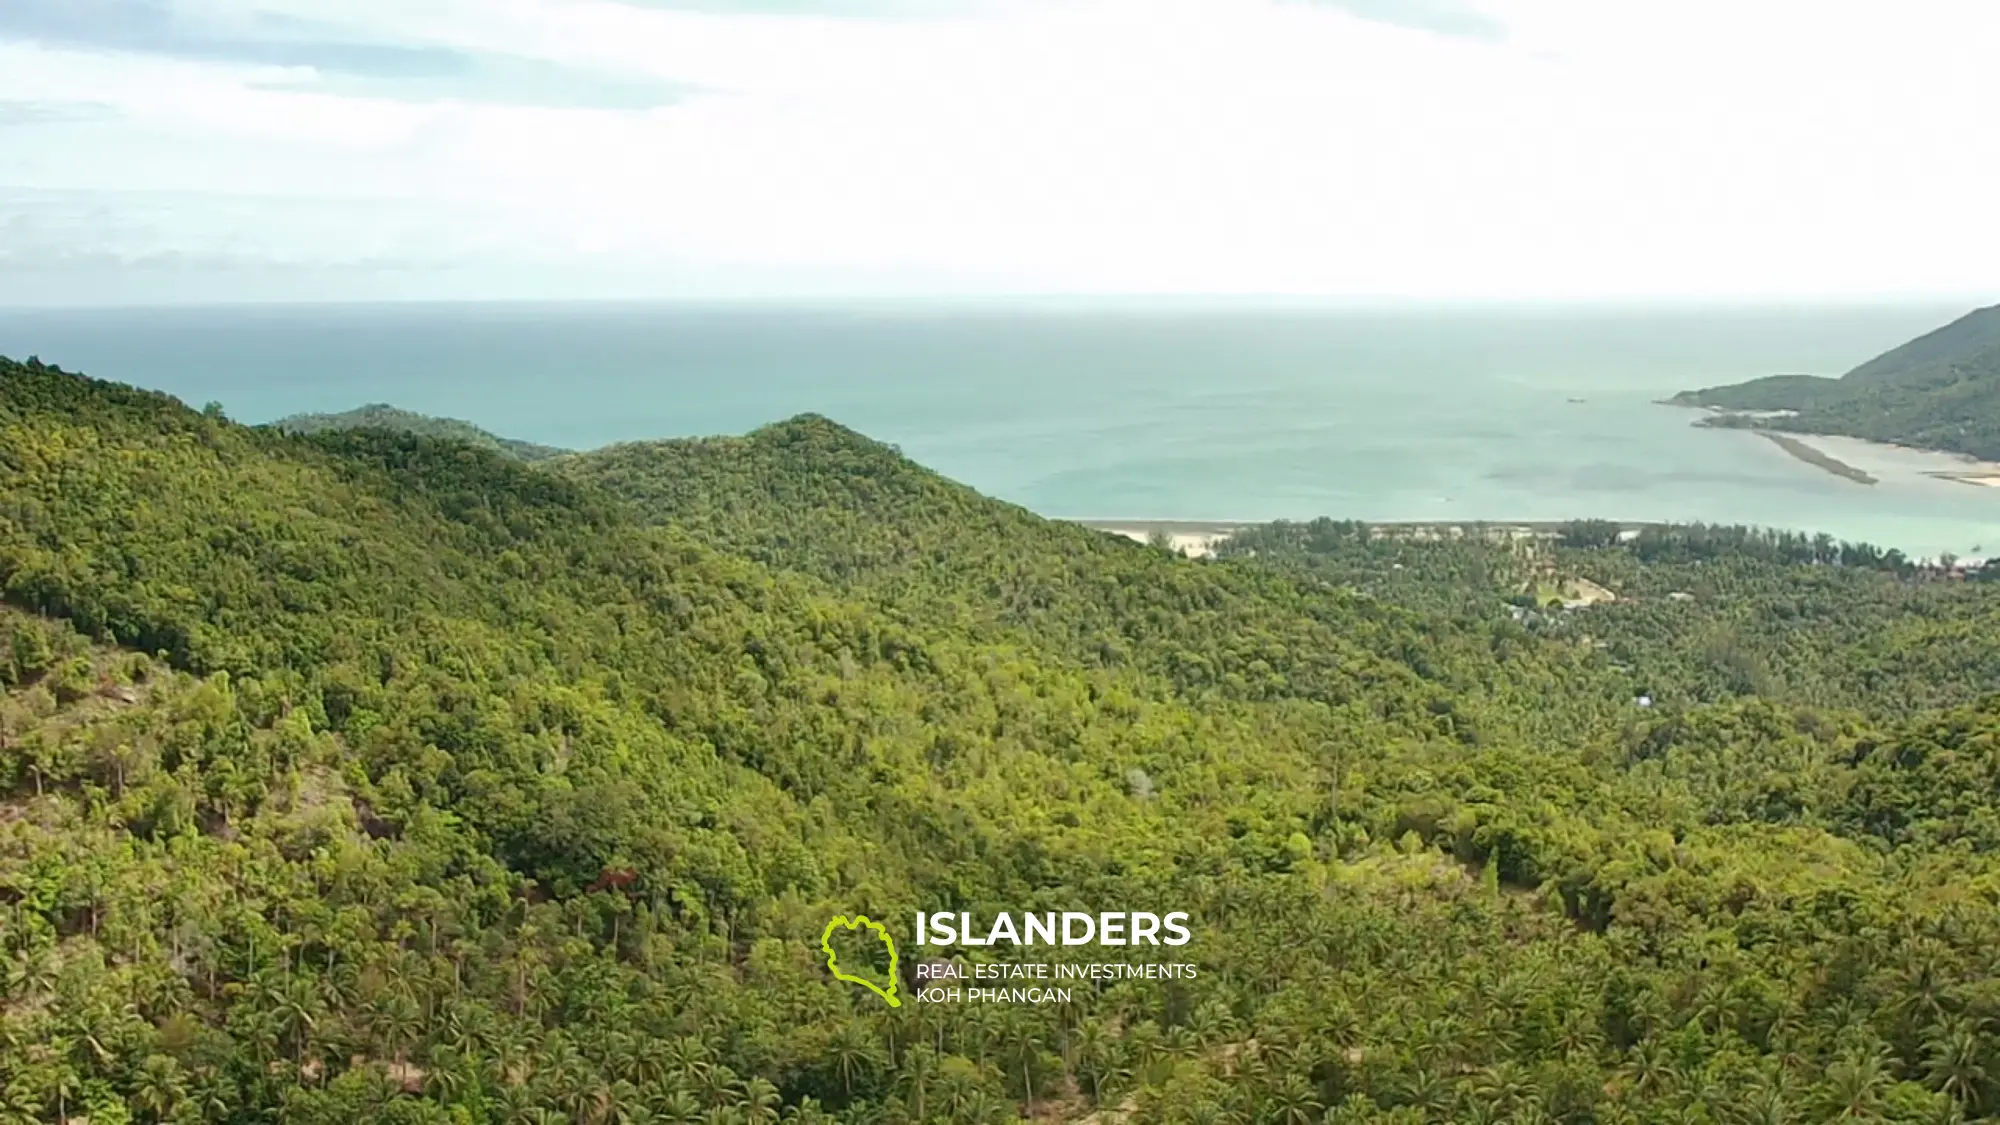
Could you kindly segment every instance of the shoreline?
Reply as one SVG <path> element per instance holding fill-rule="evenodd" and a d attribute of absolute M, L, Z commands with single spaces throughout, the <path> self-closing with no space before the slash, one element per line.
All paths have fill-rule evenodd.
<path fill-rule="evenodd" d="M 1268 519 L 1217 520 L 1146 518 L 1049 517 L 1102 531 L 1147 532 L 1158 530 L 1188 534 L 1218 534 L 1283 522 L 1306 524 L 1319 517 L 1304 518 L 1278 517 Z M 1577 519 L 1540 520 L 1536 519 L 1349 519 L 1336 521 L 1362 524 L 1374 529 L 1446 529 L 1525 530 L 1554 534 Z M 1675 521 L 1655 520 L 1614 520 L 1603 521 L 1617 524 L 1624 530 L 1637 530 L 1649 527 L 1672 526 Z"/>
<path fill-rule="evenodd" d="M 1770 439 L 1800 460 L 1831 472 L 1854 479 L 1854 473 L 1892 484 L 1895 478 L 1948 482 L 1979 487 L 2000 488 L 2000 463 L 1944 450 L 1927 449 L 1846 435 L 1801 433 L 1754 429 L 1748 431 Z"/>
<path fill-rule="evenodd" d="M 1191 558 L 1199 558 L 1212 556 L 1217 545 L 1244 528 L 1258 525 L 1247 521 L 1141 520 L 1079 520 L 1066 521 L 1106 533 L 1123 536 L 1141 543 L 1150 543 L 1156 535 L 1168 536 L 1172 549 Z"/>
<path fill-rule="evenodd" d="M 1796 410 L 1745 410 L 1659 398 L 1654 404 L 1702 412 L 1691 425 L 1697 428 L 1749 432 L 1766 438 L 1798 460 L 1861 485 L 1874 485 L 1888 477 L 1923 478 L 1979 487 L 2000 488 L 2000 463 L 1946 450 L 1930 449 L 1848 435 L 1777 429 L 1756 423 L 1798 415 Z M 1718 420 L 1738 418 L 1752 422 L 1748 425 L 1719 425 Z"/>
<path fill-rule="evenodd" d="M 1891 490 L 1958 485 L 1991 489 L 2000 497 L 2000 461 L 1987 461 L 1966 455 L 1841 435 L 1779 431 L 1760 426 L 1726 427 L 1701 425 L 1724 410 L 1657 399 L 1659 405 L 1696 409 L 1703 416 L 1693 424 L 1703 429 L 1735 429 L 1764 438 L 1792 460 L 1863 486 L 1882 486 Z M 1219 545 L 1241 530 L 1283 521 L 1296 524 L 1311 523 L 1313 518 L 1277 517 L 1269 519 L 1203 519 L 1136 517 L 1052 517 L 1071 523 L 1145 543 L 1158 533 L 1168 536 L 1173 548 L 1192 557 L 1212 557 Z M 1434 519 L 1342 520 L 1367 526 L 1374 538 L 1398 536 L 1416 540 L 1472 539 L 1503 540 L 1554 539 L 1575 519 Z M 1626 539 L 1644 529 L 1678 526 L 1689 520 L 1609 520 Z M 1779 530 L 1803 530 L 1771 523 L 1763 526 Z M 1974 546 L 1969 550 L 1984 557 L 1985 552 Z"/>
<path fill-rule="evenodd" d="M 1083 518 L 1062 521 L 1145 543 L 1156 534 L 1169 535 L 1173 548 L 1192 557 L 1209 557 L 1217 546 L 1241 529 L 1266 526 L 1278 520 L 1234 521 L 1172 519 L 1105 519 Z M 1482 538 L 1489 540 L 1555 539 L 1572 520 L 1358 520 L 1365 525 L 1376 539 L 1396 535 L 1416 540 Z M 1626 536 L 1647 528 L 1673 526 L 1669 521 L 1613 521 Z M 1307 520 L 1289 520 L 1293 523 L 1312 522 Z"/>
<path fill-rule="evenodd" d="M 1411 520 L 1358 520 L 1369 529 L 1374 540 L 1395 537 L 1418 542 L 1480 538 L 1488 542 L 1531 539 L 1541 541 L 1557 540 L 1564 528 L 1577 520 L 1463 521 Z M 1050 517 L 1056 520 L 1148 544 L 1154 532 L 1164 532 L 1172 538 L 1172 549 L 1192 558 L 1212 558 L 1218 545 L 1241 529 L 1267 526 L 1275 522 L 1306 523 L 1301 520 L 1232 521 L 1147 519 L 1109 520 Z M 1617 525 L 1622 543 L 1646 529 L 1692 526 L 1688 521 L 1656 520 L 1626 521 L 1591 521 Z M 1932 565 L 1952 551 L 1910 556 L 1913 562 Z M 1980 565 L 1990 556 L 1983 553 L 1960 556 L 1961 563 Z M 1989 486 L 2000 487 L 2000 474 L 1983 480 Z M 1764 531 L 1800 530 L 1758 525 Z"/>
<path fill-rule="evenodd" d="M 1938 479 L 1977 487 L 2000 488 L 2000 465 L 1990 469 L 1965 472 L 1941 471 L 1926 474 Z"/>

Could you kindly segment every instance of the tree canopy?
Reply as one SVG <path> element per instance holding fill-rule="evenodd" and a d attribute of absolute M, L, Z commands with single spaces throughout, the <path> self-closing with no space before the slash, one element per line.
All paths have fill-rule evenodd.
<path fill-rule="evenodd" d="M 987 500 L 824 418 L 802 417 L 738 438 L 632 445 L 529 464 L 469 441 L 368 427 L 292 435 L 38 363 L 0 364 L 0 1121 L 990 1123 L 1024 1116 L 1107 1125 L 1316 1125 L 1321 1122 L 1945 1122 L 2000 1113 L 2000 700 L 2000 583 L 1950 581 L 1864 546 L 1740 529 L 1672 528 L 1627 538 L 1581 522 L 1560 538 L 1416 538 L 1330 521 L 1250 529 L 1201 561 Z M 886 1004 L 830 976 L 817 947 L 831 916 L 1090 909 L 1109 904 L 1190 912 L 1192 980 L 1091 981 L 1064 1004 Z M 993 949 L 971 958 L 1119 957 L 1119 952 Z"/>

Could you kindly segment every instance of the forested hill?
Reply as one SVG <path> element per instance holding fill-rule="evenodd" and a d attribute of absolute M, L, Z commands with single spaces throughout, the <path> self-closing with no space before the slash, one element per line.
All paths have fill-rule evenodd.
<path fill-rule="evenodd" d="M 0 1111 L 4 1121 L 982 1123 L 1020 1119 L 1166 1125 L 1555 1121 L 1560 1123 L 1975 1120 L 1999 1106 L 2000 709 L 1979 694 L 1996 585 L 1935 583 L 1827 553 L 1692 536 L 1637 548 L 1377 545 L 1275 532 L 1255 556 L 1198 563 L 984 500 L 823 419 L 795 419 L 743 439 L 627 448 L 534 467 L 464 442 L 371 429 L 287 435 L 41 365 L 0 362 Z M 917 910 L 1183 909 L 1192 913 L 1194 979 L 1086 983 L 1064 1004 L 886 1004 L 828 974 L 817 941 L 834 913 L 905 919 Z M 1900 704 L 1896 640 L 1951 643 L 1970 671 Z M 1630 619 L 1547 608 L 1537 591 L 1594 568 Z M 1667 656 L 1734 619 L 1719 666 L 1770 674 L 1703 677 L 1705 655 Z M 1145 951 L 1030 949 L 974 957 L 1152 959 Z M 1833 672 L 1851 646 L 1882 674 Z M 1870 638 L 1821 620 L 1860 608 Z M 1649 708 L 1630 695 L 1642 674 L 1664 684 Z"/>
<path fill-rule="evenodd" d="M 1675 404 L 1755 411 L 1797 411 L 1791 416 L 1756 420 L 1753 424 L 1800 432 L 1838 434 L 1961 453 L 1984 459 L 2000 459 L 2000 305 L 1980 309 L 1857 367 L 1837 380 L 1794 375 L 1776 376 L 1735 385 L 1684 392 L 1674 398 Z"/>
<path fill-rule="evenodd" d="M 818 415 L 803 415 L 741 436 L 631 443 L 585 453 L 557 467 L 563 475 L 596 484 L 633 502 L 637 510 L 655 521 L 675 523 L 704 538 L 785 569 L 807 571 L 833 579 L 858 581 L 928 568 L 976 573 L 992 558 L 964 559 L 962 551 L 999 552 L 1012 546 L 1091 558 L 1130 553 L 1124 540 L 1041 519 L 1025 509 L 994 501 L 907 460 L 897 451 Z"/>
<path fill-rule="evenodd" d="M 275 428 L 290 433 L 302 434 L 363 429 L 379 429 L 430 437 L 459 440 L 523 461 L 538 461 L 562 455 L 566 450 L 519 440 L 500 437 L 463 420 L 423 415 L 384 404 L 370 404 L 339 413 L 312 413 L 291 415 L 270 424 Z"/>
<path fill-rule="evenodd" d="M 948 622 L 1091 667 L 1142 669 L 1157 674 L 1184 695 L 1254 701 L 1291 700 L 1382 715 L 1399 706 L 1421 706 L 1421 724 L 1470 740 L 1547 721 L 1573 730 L 1583 710 L 1599 721 L 1630 702 L 1624 682 L 1574 653 L 1548 648 L 1533 660 L 1494 662 L 1493 638 L 1484 622 L 1468 627 L 1359 596 L 1349 587 L 1260 568 L 1202 568 L 1158 549 L 981 496 L 824 417 L 803 416 L 736 438 L 633 443 L 564 459 L 554 470 L 631 502 L 636 514 L 813 580 L 911 623 Z M 1529 701 L 1551 691 L 1563 693 L 1577 710 L 1557 720 Z"/>

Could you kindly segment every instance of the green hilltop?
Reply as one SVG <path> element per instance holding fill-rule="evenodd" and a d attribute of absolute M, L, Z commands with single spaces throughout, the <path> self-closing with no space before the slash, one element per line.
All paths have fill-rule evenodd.
<path fill-rule="evenodd" d="M 1836 434 L 1958 453 L 1986 460 L 2000 460 L 2000 305 L 1983 308 L 1868 361 L 1837 379 L 1800 375 L 1779 375 L 1733 385 L 1683 392 L 1671 400 L 1678 405 L 1713 407 L 1729 411 L 1791 411 L 1789 416 L 1761 418 L 1723 415 L 1714 422 L 1810 433 Z"/>
<path fill-rule="evenodd" d="M 0 359 L 0 1120 L 23 1121 L 982 1123 L 1022 1118 L 1164 1125 L 1558 1121 L 1974 1121 L 2000 1103 L 2000 584 L 1952 580 L 1865 545 L 1728 528 L 1657 528 L 1629 541 L 1584 521 L 1551 540 L 1408 541 L 1328 520 L 1246 530 L 1214 560 L 1193 560 L 983 498 L 824 418 L 800 417 L 739 438 L 641 443 L 528 464 L 481 442 L 374 426 L 303 433 L 241 426 L 150 392 Z M 832 977 L 819 946 L 830 916 L 908 919 L 918 910 L 1176 909 L 1191 913 L 1193 979 L 1085 983 L 1057 1005 L 889 1005 Z M 1167 956 L 1095 947 L 982 951 L 1030 960 Z M 1616 600 L 1564 611 L 1542 595 L 1588 582 Z"/>
<path fill-rule="evenodd" d="M 339 413 L 315 413 L 295 414 L 271 423 L 272 427 L 288 433 L 303 434 L 361 429 L 379 429 L 422 436 L 462 441 L 522 461 L 534 462 L 560 456 L 570 451 L 529 442 L 500 437 L 463 420 L 422 415 L 377 402 Z"/>

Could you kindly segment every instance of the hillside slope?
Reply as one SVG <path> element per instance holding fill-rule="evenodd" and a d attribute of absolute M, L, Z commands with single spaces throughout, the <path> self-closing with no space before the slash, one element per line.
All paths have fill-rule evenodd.
<path fill-rule="evenodd" d="M 1984 459 L 2000 459 L 2000 306 L 1983 308 L 1868 361 L 1836 380 L 1781 376 L 1681 393 L 1672 400 L 1678 404 L 1753 411 L 1796 410 L 1793 416 L 1757 420 L 1752 424 L 1799 432 L 1837 434 L 1960 453 Z"/>
<path fill-rule="evenodd" d="M 1541 695 L 1537 722 L 1507 720 L 1513 684 L 1590 674 L 1574 638 L 1470 630 L 1415 601 L 1394 606 L 1278 569 L 1193 563 L 983 501 L 817 419 L 781 427 L 714 461 L 683 448 L 662 453 L 687 481 L 639 475 L 680 507 L 645 510 L 590 477 L 531 468 L 467 444 L 371 430 L 303 437 L 241 427 L 145 392 L 0 360 L 0 1106 L 12 1121 L 827 1122 L 1066 1120 L 1129 1105 L 1135 1125 L 1516 1120 L 1949 1120 L 1994 1104 L 2000 936 L 1995 706 L 1979 703 L 1894 724 L 1745 698 L 1613 721 L 1593 693 Z M 833 913 L 903 919 L 916 911 L 1186 909 L 1196 941 L 1171 955 L 1106 947 L 969 950 L 972 959 L 1186 961 L 1194 978 L 1086 982 L 1061 1004 L 886 1004 L 826 973 L 816 942 Z"/>

